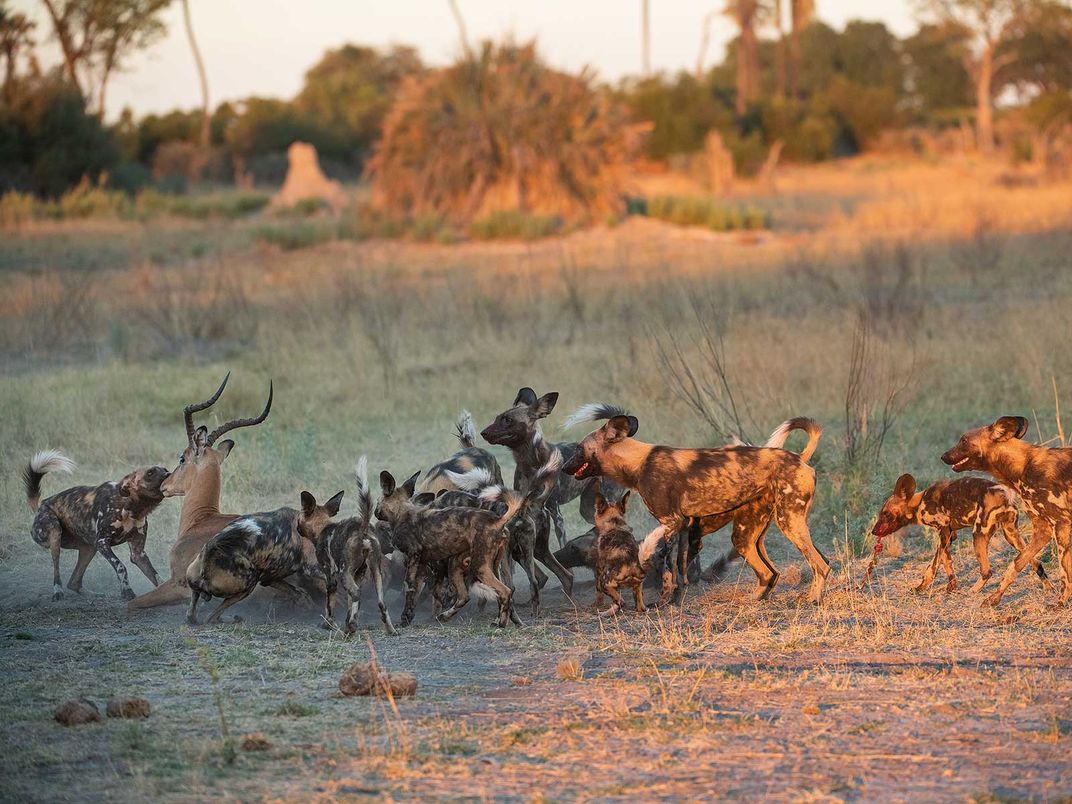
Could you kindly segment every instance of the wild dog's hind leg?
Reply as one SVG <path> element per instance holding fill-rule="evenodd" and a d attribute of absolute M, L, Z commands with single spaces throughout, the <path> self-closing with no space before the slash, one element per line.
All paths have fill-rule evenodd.
<path fill-rule="evenodd" d="M 219 622 L 222 613 L 228 608 L 249 596 L 255 586 L 251 586 L 238 594 L 225 598 L 221 605 L 214 610 L 206 620 L 206 624 Z M 235 622 L 241 622 L 241 618 L 235 617 Z"/>
<path fill-rule="evenodd" d="M 75 568 L 71 575 L 66 588 L 81 595 L 84 574 L 89 565 L 96 554 L 95 548 L 89 545 L 80 542 L 78 546 L 78 560 Z"/>
<path fill-rule="evenodd" d="M 438 615 L 439 622 L 445 622 L 452 618 L 457 612 L 468 603 L 469 597 L 468 588 L 465 582 L 465 562 L 456 558 L 450 561 L 449 576 L 456 593 L 455 601 L 450 607 Z"/>
<path fill-rule="evenodd" d="M 1006 570 L 997 589 L 984 601 L 984 605 L 991 606 L 998 605 L 1008 588 L 1028 564 L 1033 562 L 1050 540 L 1053 533 L 1052 525 L 1042 519 L 1032 519 L 1033 531 L 1031 541 L 1018 554 Z"/>
<path fill-rule="evenodd" d="M 383 585 L 382 573 L 380 563 L 378 557 L 370 556 L 370 564 L 369 568 L 373 578 L 377 599 L 382 621 L 388 634 L 396 636 L 397 632 L 390 617 L 389 612 L 385 603 Z"/>
<path fill-rule="evenodd" d="M 950 593 L 956 590 L 958 585 L 956 578 L 950 549 L 950 545 L 956 538 L 956 531 L 950 528 L 944 528 L 939 530 L 941 559 L 947 575 L 947 584 L 945 590 L 946 593 Z"/>
<path fill-rule="evenodd" d="M 977 522 L 972 532 L 973 546 L 979 566 L 980 578 L 972 587 L 972 592 L 977 593 L 983 589 L 992 574 L 988 555 L 990 539 L 993 528 L 988 528 L 982 523 Z"/>
<path fill-rule="evenodd" d="M 941 560 L 942 550 L 942 538 L 939 531 L 936 535 L 936 543 L 934 555 L 919 584 L 915 587 L 915 591 L 919 593 L 925 592 L 931 585 L 937 572 L 938 566 Z"/>
<path fill-rule="evenodd" d="M 550 524 L 548 516 L 538 516 L 536 520 L 536 536 L 534 546 L 534 558 L 550 570 L 558 579 L 566 596 L 571 596 L 574 577 L 571 571 L 563 566 L 554 555 L 549 546 L 550 530 Z M 537 573 L 542 574 L 537 566 Z M 541 590 L 544 583 L 539 583 Z"/>
<path fill-rule="evenodd" d="M 563 516 L 557 503 L 549 502 L 545 504 L 545 508 L 552 522 L 557 540 L 560 548 L 566 544 L 567 539 Z"/>
<path fill-rule="evenodd" d="M 780 575 L 769 561 L 764 559 L 759 546 L 772 517 L 768 501 L 759 500 L 744 506 L 736 512 L 733 520 L 732 543 L 739 555 L 746 561 L 756 574 L 758 584 L 754 594 L 755 600 L 762 600 L 772 592 Z"/>
<path fill-rule="evenodd" d="M 599 613 L 603 616 L 612 616 L 617 614 L 623 608 L 624 602 L 620 593 L 617 580 L 613 580 L 609 583 L 603 584 L 602 591 L 610 597 L 612 601 L 611 607 Z"/>
<path fill-rule="evenodd" d="M 59 519 L 49 507 L 40 509 L 34 520 L 31 531 L 32 537 L 35 542 L 47 548 L 52 559 L 54 572 L 52 601 L 62 600 L 64 594 L 61 582 L 59 564 L 62 541 L 64 531 L 63 526 Z"/>
<path fill-rule="evenodd" d="M 1001 526 L 1006 540 L 1011 546 L 1019 552 L 1025 548 L 1025 543 L 1018 529 L 1017 518 L 1017 512 L 1013 509 L 1005 515 L 1001 522 Z M 1048 592 L 1052 589 L 1052 585 L 1041 562 L 1036 558 L 1032 563 L 1044 590 Z"/>
<path fill-rule="evenodd" d="M 107 538 L 105 537 L 98 537 L 96 544 L 97 551 L 112 565 L 121 586 L 121 595 L 123 599 L 130 600 L 135 597 L 134 593 L 129 584 L 127 571 L 125 567 L 115 554 Z"/>
<path fill-rule="evenodd" d="M 818 603 L 821 599 L 825 581 L 830 571 L 828 563 L 819 551 L 814 546 L 807 521 L 814 493 L 814 476 L 812 475 L 808 484 L 794 487 L 792 492 L 781 497 L 775 503 L 774 518 L 780 530 L 799 550 L 811 568 L 813 573 L 809 596 L 811 602 Z"/>
<path fill-rule="evenodd" d="M 328 579 L 326 584 L 325 605 L 325 609 L 321 626 L 323 628 L 329 630 L 333 629 L 336 625 L 335 621 L 334 606 L 336 593 L 338 588 L 337 579 L 337 572 Z M 349 614 L 346 622 L 349 622 Z"/>
<path fill-rule="evenodd" d="M 496 624 L 500 627 L 505 627 L 508 619 L 511 619 L 511 602 L 512 594 L 510 588 L 499 580 L 490 565 L 486 564 L 477 569 L 477 579 L 493 589 L 498 599 L 499 609 Z M 519 620 L 515 620 L 516 624 L 520 624 Z"/>
<path fill-rule="evenodd" d="M 1063 522 L 1058 524 L 1055 530 L 1056 552 L 1060 578 L 1062 586 L 1061 592 L 1056 605 L 1064 608 L 1072 594 L 1072 525 L 1068 522 Z"/>
<path fill-rule="evenodd" d="M 699 518 L 694 518 L 687 523 L 687 530 L 682 530 L 678 535 L 676 571 L 677 586 L 674 592 L 673 602 L 679 605 L 683 605 L 688 589 L 690 560 L 694 554 L 698 556 L 703 534 L 702 533 Z M 622 606 L 619 597 L 618 606 Z"/>

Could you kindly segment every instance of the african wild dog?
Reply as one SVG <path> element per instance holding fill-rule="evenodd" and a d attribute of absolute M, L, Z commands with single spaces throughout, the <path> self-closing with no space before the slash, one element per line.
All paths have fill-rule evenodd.
<path fill-rule="evenodd" d="M 347 612 L 345 633 L 350 636 L 356 631 L 360 608 L 362 584 L 367 574 L 371 575 L 375 586 L 382 621 L 389 634 L 397 634 L 384 601 L 382 573 L 383 551 L 375 530 L 370 527 L 372 504 L 367 478 L 367 457 L 361 455 L 356 468 L 358 516 L 329 523 L 318 532 L 306 526 L 304 509 L 299 518 L 298 530 L 307 538 L 313 539 L 320 568 L 325 576 L 327 586 L 323 627 L 335 628 L 334 601 L 337 588 L 341 584 L 347 595 Z"/>
<path fill-rule="evenodd" d="M 469 601 L 469 577 L 493 591 L 498 601 L 497 626 L 504 627 L 508 618 L 517 624 L 522 624 L 511 606 L 512 591 L 498 576 L 496 570 L 505 554 L 508 540 L 506 526 L 546 494 L 561 464 L 557 451 L 538 475 L 531 489 L 524 495 L 495 486 L 480 494 L 484 503 L 505 502 L 506 510 L 500 513 L 482 508 L 462 507 L 439 508 L 422 505 L 420 499 L 411 499 L 411 490 L 397 486 L 392 475 L 384 470 L 380 475 L 382 496 L 376 507 L 376 516 L 392 525 L 393 545 L 406 556 L 407 576 L 405 605 L 401 622 L 406 626 L 412 621 L 417 593 L 420 567 L 447 560 L 449 574 L 456 596 L 453 604 L 437 617 L 442 621 L 448 620 Z"/>
<path fill-rule="evenodd" d="M 903 474 L 897 479 L 893 493 L 884 503 L 872 532 L 878 541 L 911 524 L 918 524 L 936 529 L 939 537 L 936 552 L 916 591 L 924 592 L 932 583 L 941 560 L 948 578 L 945 592 L 953 592 L 957 587 L 950 547 L 960 529 L 971 528 L 974 549 L 979 563 L 980 578 L 972 588 L 973 593 L 981 591 L 991 576 L 989 553 L 990 538 L 1000 526 L 1007 543 L 1020 552 L 1025 546 L 1017 527 L 1018 514 L 1012 492 L 1004 486 L 984 478 L 970 477 L 937 482 L 922 491 L 916 492 L 916 482 L 912 474 Z M 1035 561 L 1036 570 L 1046 589 L 1050 587 L 1042 565 Z"/>
<path fill-rule="evenodd" d="M 536 560 L 556 575 L 566 595 L 571 595 L 574 579 L 572 573 L 558 562 L 549 546 L 550 528 L 549 517 L 546 511 L 546 495 L 508 524 L 508 557 L 520 564 L 530 583 L 531 603 L 534 616 L 539 616 L 541 582 Z M 463 475 L 450 473 L 451 481 L 460 488 L 476 493 L 476 500 L 488 489 L 495 486 L 489 474 L 485 470 L 477 469 Z M 545 465 L 554 453 L 543 441 L 542 434 L 537 431 L 534 436 L 537 451 L 545 455 Z M 537 478 L 526 478 L 520 491 L 526 494 L 529 490 L 529 484 Z M 448 499 L 460 493 L 444 494 Z M 512 580 L 512 570 L 507 575 L 508 580 Z M 553 493 L 553 488 L 547 493 Z"/>
<path fill-rule="evenodd" d="M 53 600 L 60 600 L 64 595 L 60 577 L 59 560 L 61 548 L 79 550 L 78 561 L 66 587 L 81 594 L 83 576 L 89 564 L 98 551 L 112 565 L 120 584 L 122 597 L 128 600 L 134 597 L 125 567 L 112 549 L 124 543 L 128 543 L 131 560 L 156 587 L 160 582 L 157 573 L 144 549 L 147 536 L 147 517 L 162 501 L 161 483 L 169 476 L 165 467 L 142 468 L 130 473 L 117 482 L 108 482 L 95 487 L 85 486 L 71 487 L 40 502 L 41 482 L 46 473 L 52 471 L 71 472 L 74 463 L 54 449 L 35 453 L 23 473 L 27 499 L 32 511 L 36 512 L 31 531 L 33 540 L 50 551 L 54 568 Z"/>
<path fill-rule="evenodd" d="M 472 416 L 468 411 L 463 410 L 456 425 L 455 433 L 461 448 L 448 459 L 429 468 L 416 486 L 416 492 L 435 494 L 443 490 L 452 490 L 456 488 L 451 481 L 448 473 L 464 474 L 475 469 L 486 469 L 496 484 L 502 484 L 502 474 L 498 462 L 490 452 L 475 446 L 476 434 Z"/>
<path fill-rule="evenodd" d="M 511 450 L 516 466 L 513 482 L 514 490 L 525 488 L 546 460 L 550 449 L 559 450 L 565 462 L 569 460 L 577 446 L 576 442 L 546 443 L 546 450 L 539 449 L 539 422 L 553 411 L 559 395 L 556 391 L 537 398 L 534 389 L 526 387 L 520 389 L 511 407 L 501 413 L 480 434 L 490 444 L 507 447 Z M 552 522 L 559 547 L 564 546 L 568 540 L 560 507 L 579 497 L 581 517 L 590 524 L 594 523 L 594 500 L 597 484 L 594 479 L 578 480 L 563 473 L 544 506 Z M 626 411 L 615 406 L 601 404 L 581 408 L 590 421 L 608 419 Z M 614 499 L 621 496 L 623 489 L 607 480 L 603 489 L 604 494 Z M 565 429 L 580 420 L 571 419 L 564 424 Z"/>
<path fill-rule="evenodd" d="M 221 397 L 229 378 L 229 372 L 214 394 L 205 401 L 184 406 L 183 415 L 188 444 L 179 457 L 178 464 L 160 487 L 164 497 L 182 496 L 177 538 L 169 551 L 170 578 L 153 590 L 135 598 L 128 603 L 128 612 L 181 602 L 188 594 L 186 575 L 187 568 L 209 540 L 240 515 L 220 513 L 221 466 L 236 445 L 232 439 L 218 440 L 221 435 L 237 428 L 258 425 L 266 419 L 271 409 L 273 398 L 273 387 L 270 382 L 267 402 L 261 414 L 255 418 L 230 420 L 211 432 L 205 427 L 194 427 L 192 414 L 207 410 Z"/>
<path fill-rule="evenodd" d="M 632 588 L 636 610 L 641 613 L 646 610 L 643 599 L 643 585 L 646 573 L 640 564 L 638 546 L 625 515 L 630 492 L 626 491 L 617 503 L 608 503 L 601 493 L 597 493 L 595 501 L 597 536 L 594 545 L 594 568 L 597 598 L 595 603 L 597 610 L 604 594 L 611 598 L 612 606 L 601 614 L 614 615 L 621 610 L 623 603 L 619 587 Z"/>
<path fill-rule="evenodd" d="M 1028 429 L 1028 420 L 1018 416 L 1003 416 L 990 425 L 967 432 L 940 458 L 956 472 L 981 471 L 990 474 L 1017 494 L 1033 525 L 1031 540 L 1008 567 L 997 589 L 985 601 L 986 605 L 997 605 L 1018 574 L 1034 560 L 1052 538 L 1056 545 L 1056 553 L 1062 588 L 1056 605 L 1065 606 L 1072 592 L 1072 448 L 1050 448 L 1029 444 L 1022 440 Z"/>
<path fill-rule="evenodd" d="M 323 577 L 315 558 L 310 562 L 305 542 L 314 543 L 320 532 L 339 511 L 344 492 L 340 492 L 320 506 L 307 490 L 301 494 L 301 511 L 286 507 L 272 511 L 244 516 L 233 521 L 209 541 L 187 569 L 187 582 L 192 594 L 187 617 L 189 624 L 197 625 L 196 610 L 200 598 L 224 597 L 223 603 L 206 619 L 208 623 L 217 622 L 224 610 L 246 598 L 258 584 L 282 591 L 293 599 L 309 597 L 304 591 L 289 584 L 285 579 L 299 572 Z"/>
<path fill-rule="evenodd" d="M 757 600 L 767 597 L 775 586 L 779 575 L 764 552 L 762 537 L 773 518 L 782 532 L 801 552 L 813 572 L 809 598 L 818 603 L 830 568 L 812 541 L 807 521 L 815 490 L 815 471 L 806 463 L 817 447 L 823 428 L 814 420 L 796 417 L 782 424 L 763 447 L 735 446 L 705 449 L 682 449 L 650 444 L 633 439 L 639 425 L 636 417 L 619 414 L 584 438 L 562 470 L 579 479 L 605 475 L 640 493 L 649 512 L 661 524 L 646 538 L 641 550 L 642 565 L 660 543 L 677 538 L 676 584 L 664 575 L 663 601 L 673 593 L 680 602 L 687 589 L 688 530 L 701 534 L 715 531 L 728 519 L 733 521 L 732 545 L 758 575 Z M 806 431 L 809 441 L 799 456 L 780 447 L 793 429 Z"/>

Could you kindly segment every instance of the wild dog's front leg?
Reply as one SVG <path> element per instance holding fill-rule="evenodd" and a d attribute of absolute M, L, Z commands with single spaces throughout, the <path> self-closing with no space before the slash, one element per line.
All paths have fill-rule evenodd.
<path fill-rule="evenodd" d="M 385 602 L 381 567 L 378 559 L 374 560 L 370 559 L 370 570 L 372 574 L 382 621 L 388 634 L 396 636 L 397 632 L 392 622 Z"/>
<path fill-rule="evenodd" d="M 988 529 L 981 524 L 977 524 L 972 533 L 973 546 L 979 566 L 980 578 L 972 587 L 972 592 L 977 593 L 983 589 L 992 574 L 988 555 L 990 539 L 993 529 Z"/>
<path fill-rule="evenodd" d="M 983 605 L 992 606 L 998 605 L 1009 586 L 1013 583 L 1019 574 L 1045 547 L 1053 535 L 1053 529 L 1051 524 L 1042 519 L 1033 519 L 1033 532 L 1031 540 L 1025 548 L 1021 550 L 1006 570 L 996 591 L 986 598 Z"/>
<path fill-rule="evenodd" d="M 624 602 L 621 595 L 616 581 L 612 581 L 604 585 L 601 591 L 608 595 L 612 601 L 612 605 L 607 609 L 599 613 L 603 616 L 614 616 L 623 608 Z"/>
<path fill-rule="evenodd" d="M 1057 560 L 1062 588 L 1056 605 L 1062 607 L 1066 606 L 1072 593 L 1072 525 L 1068 522 L 1063 522 L 1058 524 L 1055 530 L 1055 536 Z"/>
<path fill-rule="evenodd" d="M 568 540 L 565 529 L 564 520 L 557 502 L 548 501 L 545 505 L 545 509 L 549 516 L 553 525 L 556 537 L 560 548 L 564 546 Z"/>
<path fill-rule="evenodd" d="M 128 574 L 125 567 L 115 554 L 107 537 L 99 537 L 96 542 L 97 551 L 112 565 L 121 586 L 121 595 L 123 599 L 130 600 L 134 598 L 134 593 L 129 585 Z"/>
<path fill-rule="evenodd" d="M 144 548 L 147 534 L 143 534 L 138 537 L 132 538 L 128 543 L 130 558 L 133 564 L 138 567 L 144 576 L 153 583 L 154 586 L 159 586 L 160 580 L 157 572 Z"/>
<path fill-rule="evenodd" d="M 957 590 L 957 583 L 950 548 L 951 543 L 956 539 L 956 531 L 949 528 L 944 528 L 940 530 L 940 547 L 942 562 L 947 575 L 947 584 L 945 590 L 947 594 Z"/>
<path fill-rule="evenodd" d="M 418 590 L 418 574 L 421 562 L 415 557 L 406 557 L 406 585 L 404 606 L 400 621 L 402 627 L 408 626 L 413 620 Z"/>
<path fill-rule="evenodd" d="M 326 587 L 324 619 L 320 626 L 328 631 L 335 627 L 335 622 L 334 605 L 337 588 L 336 576 L 332 575 L 327 581 Z"/>
<path fill-rule="evenodd" d="M 931 585 L 937 572 L 938 566 L 941 560 L 942 549 L 941 534 L 939 531 L 937 538 L 934 556 L 928 567 L 925 571 L 920 583 L 915 587 L 915 591 L 919 593 L 925 592 Z"/>

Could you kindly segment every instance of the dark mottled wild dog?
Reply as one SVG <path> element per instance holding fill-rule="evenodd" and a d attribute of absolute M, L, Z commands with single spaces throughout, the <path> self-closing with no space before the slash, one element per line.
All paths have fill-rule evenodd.
<path fill-rule="evenodd" d="M 941 561 L 947 575 L 946 593 L 958 588 L 949 546 L 956 540 L 959 529 L 971 528 L 973 545 L 979 564 L 980 578 L 972 588 L 973 593 L 981 591 L 991 576 L 989 546 L 991 537 L 1000 528 L 1007 542 L 1019 552 L 1025 545 L 1017 527 L 1018 514 L 1012 492 L 1006 486 L 981 478 L 973 477 L 940 481 L 917 493 L 915 478 L 910 474 L 903 474 L 896 482 L 893 493 L 884 503 L 872 532 L 878 541 L 911 524 L 918 524 L 935 529 L 939 536 L 935 554 L 916 591 L 921 593 L 930 587 Z M 1045 588 L 1049 587 L 1044 568 L 1036 561 L 1036 570 Z"/>
<path fill-rule="evenodd" d="M 210 432 L 203 426 L 194 428 L 193 415 L 209 408 L 221 397 L 229 378 L 229 372 L 214 394 L 204 401 L 187 405 L 182 410 L 187 442 L 175 468 L 160 487 L 165 497 L 182 496 L 177 537 L 169 552 L 170 577 L 156 588 L 128 602 L 128 612 L 181 602 L 187 597 L 186 570 L 209 540 L 240 515 L 220 512 L 220 502 L 223 464 L 236 445 L 232 439 L 219 440 L 222 435 L 239 428 L 254 426 L 264 422 L 272 407 L 273 387 L 270 382 L 267 402 L 259 417 L 229 420 Z"/>
<path fill-rule="evenodd" d="M 601 614 L 610 616 L 618 613 L 624 604 L 619 588 L 632 589 L 637 612 L 646 611 L 643 599 L 643 585 L 646 574 L 639 561 L 638 545 L 626 518 L 626 511 L 630 492 L 626 491 L 617 503 L 608 503 L 601 493 L 596 493 L 595 504 L 597 536 L 594 545 L 594 570 L 597 596 L 595 604 L 598 609 L 604 593 L 612 599 L 612 606 Z"/>
<path fill-rule="evenodd" d="M 79 554 L 76 566 L 67 584 L 68 589 L 80 594 L 84 573 L 98 551 L 112 566 L 120 583 L 122 597 L 128 600 L 134 597 L 125 567 L 112 549 L 127 542 L 132 563 L 156 586 L 161 582 L 144 548 L 147 536 L 147 516 L 164 500 L 160 486 L 168 476 L 168 470 L 160 466 L 138 469 L 116 482 L 107 482 L 95 487 L 85 486 L 71 487 L 40 502 L 40 488 L 43 477 L 51 471 L 70 472 L 74 464 L 59 452 L 49 450 L 35 453 L 22 474 L 30 510 L 36 512 L 31 531 L 34 542 L 50 550 L 54 568 L 53 600 L 63 599 L 59 567 L 60 549 L 76 549 Z"/>
<path fill-rule="evenodd" d="M 347 601 L 346 634 L 351 635 L 356 631 L 359 614 L 363 581 L 367 575 L 371 575 L 374 583 L 382 621 L 389 634 L 397 634 L 384 601 L 382 571 L 383 555 L 382 546 L 375 530 L 370 527 L 372 504 L 367 478 L 367 458 L 361 455 L 356 470 L 358 515 L 353 517 L 327 524 L 318 532 L 306 525 L 304 508 L 299 520 L 299 532 L 315 541 L 317 560 L 326 580 L 324 628 L 335 628 L 334 600 L 338 587 L 342 586 L 346 593 Z"/>
<path fill-rule="evenodd" d="M 1056 604 L 1065 606 L 1072 592 L 1072 448 L 1051 448 L 1029 444 L 1022 440 L 1028 429 L 1028 420 L 1018 416 L 1003 416 L 991 424 L 966 433 L 940 458 L 956 472 L 979 471 L 988 473 L 1017 494 L 1033 525 L 1031 539 L 1005 571 L 997 589 L 984 601 L 988 605 L 997 605 L 1009 587 L 1024 568 L 1032 563 L 1052 538 L 1056 545 L 1056 553 L 1062 588 Z"/>
<path fill-rule="evenodd" d="M 504 627 L 508 619 L 521 624 L 511 605 L 512 591 L 498 576 L 496 571 L 505 555 L 508 541 L 507 524 L 546 494 L 560 465 L 560 456 L 556 453 L 539 475 L 532 489 L 526 494 L 508 491 L 500 486 L 485 491 L 480 497 L 486 505 L 501 501 L 507 506 L 502 513 L 483 508 L 461 507 L 431 508 L 411 498 L 410 489 L 397 486 L 392 475 L 384 470 L 380 475 L 382 496 L 376 507 L 376 516 L 391 525 L 393 545 L 406 556 L 407 575 L 406 600 L 401 622 L 405 626 L 411 622 L 418 592 L 419 571 L 422 566 L 435 566 L 438 562 L 447 561 L 449 576 L 455 591 L 455 602 L 438 616 L 441 621 L 448 620 L 469 601 L 468 576 L 492 590 L 498 602 L 497 626 Z"/>
<path fill-rule="evenodd" d="M 498 485 L 502 483 L 502 474 L 498 462 L 490 452 L 475 446 L 476 436 L 475 426 L 471 414 L 463 409 L 456 425 L 455 434 L 459 442 L 460 449 L 448 459 L 428 469 L 415 488 L 416 493 L 428 493 L 435 494 L 444 490 L 456 490 L 449 473 L 462 474 L 478 469 L 485 469 Z"/>
<path fill-rule="evenodd" d="M 339 510 L 344 493 L 340 492 L 320 506 L 307 490 L 301 493 L 301 511 L 287 507 L 273 511 L 243 516 L 233 521 L 208 542 L 187 569 L 187 582 L 192 594 L 186 620 L 196 626 L 196 610 L 200 599 L 225 598 L 207 619 L 208 623 L 218 622 L 224 610 L 246 598 L 260 584 L 285 593 L 293 599 L 305 599 L 308 594 L 284 580 L 297 572 L 322 577 L 319 566 L 306 550 L 306 542 L 313 543 Z"/>
<path fill-rule="evenodd" d="M 538 398 L 533 388 L 525 387 L 519 390 L 511 407 L 502 412 L 480 434 L 488 443 L 509 448 L 514 458 L 516 466 L 513 482 L 514 490 L 526 488 L 545 461 L 551 449 L 558 450 L 567 462 L 577 447 L 577 442 L 545 443 L 545 450 L 538 449 L 539 422 L 553 411 L 559 396 L 558 392 L 550 392 Z M 554 527 L 558 546 L 563 547 L 568 540 L 560 507 L 580 497 L 580 512 L 584 521 L 594 524 L 594 500 L 598 482 L 594 479 L 578 480 L 567 474 L 562 474 L 544 505 Z M 579 413 L 593 421 L 607 419 L 626 412 L 615 406 L 601 404 L 583 407 Z M 620 497 L 623 490 L 607 480 L 603 493 L 613 499 Z M 572 417 L 563 427 L 568 427 L 577 422 Z"/>
<path fill-rule="evenodd" d="M 823 429 L 815 420 L 797 417 L 782 424 L 768 440 L 768 445 L 783 444 L 790 431 L 802 430 L 808 434 L 808 443 L 799 455 L 778 447 L 733 446 L 707 449 L 675 448 L 644 443 L 633 438 L 639 425 L 635 416 L 617 415 L 582 440 L 572 458 L 561 469 L 579 479 L 604 475 L 639 493 L 650 513 L 661 524 L 644 542 L 649 551 L 661 541 L 677 538 L 676 587 L 664 587 L 663 600 L 669 599 L 671 592 L 681 601 L 687 589 L 688 531 L 713 532 L 726 517 L 733 521 L 732 544 L 758 576 L 757 599 L 765 598 L 773 590 L 779 575 L 762 549 L 762 537 L 773 518 L 784 535 L 799 549 L 813 571 L 809 598 L 818 603 L 830 568 L 825 558 L 813 545 L 807 520 L 815 492 L 815 472 L 807 463 L 817 447 Z"/>

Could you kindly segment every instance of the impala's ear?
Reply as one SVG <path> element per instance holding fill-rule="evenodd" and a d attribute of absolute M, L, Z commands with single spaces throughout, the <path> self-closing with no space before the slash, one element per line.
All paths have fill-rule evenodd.
<path fill-rule="evenodd" d="M 387 497 L 394 493 L 396 486 L 396 482 L 392 475 L 387 471 L 385 470 L 380 472 L 380 483 L 382 496 Z"/>
<path fill-rule="evenodd" d="M 221 462 L 225 460 L 235 445 L 234 441 L 230 439 L 226 439 L 214 445 L 214 447 L 219 454 Z"/>
<path fill-rule="evenodd" d="M 537 400 L 535 391 L 531 388 L 527 387 L 522 387 L 518 392 L 513 403 L 514 406 L 521 404 L 528 405 L 534 404 Z"/>
<path fill-rule="evenodd" d="M 415 504 L 424 506 L 432 504 L 436 500 L 437 496 L 434 492 L 424 492 L 414 496 L 412 500 Z"/>
<path fill-rule="evenodd" d="M 631 492 L 627 489 L 618 502 L 617 506 L 623 515 L 626 513 L 628 501 L 630 497 Z"/>
<path fill-rule="evenodd" d="M 1003 441 L 1015 438 L 1021 439 L 1026 435 L 1029 426 L 1027 418 L 1019 416 L 1002 416 L 990 427 L 991 437 L 994 441 Z"/>
<path fill-rule="evenodd" d="M 421 471 L 416 472 L 402 484 L 402 488 L 407 497 L 413 497 L 418 477 L 420 476 Z"/>
<path fill-rule="evenodd" d="M 915 478 L 910 474 L 907 473 L 900 476 L 895 484 L 894 493 L 906 500 L 909 500 L 915 492 L 916 486 Z"/>
<path fill-rule="evenodd" d="M 314 496 L 307 491 L 302 491 L 300 496 L 301 500 L 302 512 L 305 516 L 310 516 L 315 509 L 317 504 Z"/>
<path fill-rule="evenodd" d="M 200 426 L 195 430 L 194 439 L 194 445 L 196 453 L 201 453 L 206 448 L 207 444 L 208 429 L 204 426 Z"/>
<path fill-rule="evenodd" d="M 344 491 L 340 491 L 325 503 L 325 507 L 330 517 L 336 516 L 340 510 L 344 494 Z"/>
<path fill-rule="evenodd" d="M 608 505 L 605 497 L 601 492 L 597 491 L 595 494 L 594 499 L 595 512 L 597 516 L 601 516 L 606 512 Z"/>
<path fill-rule="evenodd" d="M 551 392 L 546 394 L 535 402 L 535 414 L 537 418 L 543 418 L 550 414 L 554 408 L 559 396 L 558 392 Z"/>

